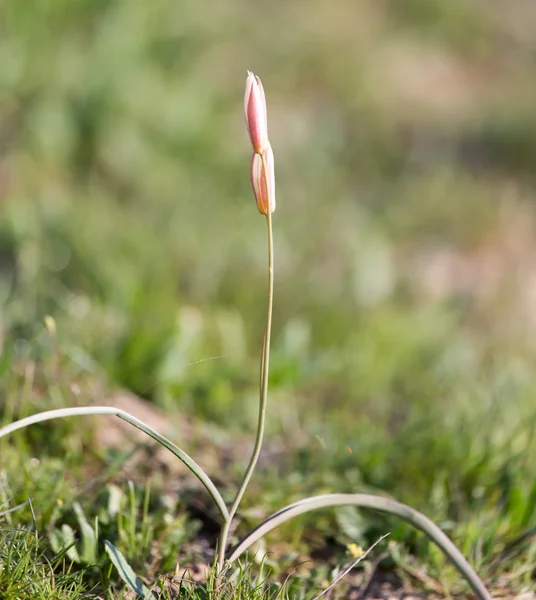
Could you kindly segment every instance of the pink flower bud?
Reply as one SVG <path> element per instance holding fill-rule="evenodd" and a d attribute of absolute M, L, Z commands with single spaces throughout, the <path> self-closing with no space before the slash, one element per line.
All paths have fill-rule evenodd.
<path fill-rule="evenodd" d="M 268 215 L 268 208 L 272 214 L 276 207 L 275 188 L 274 155 L 269 141 L 264 156 L 266 168 L 266 179 L 263 171 L 262 156 L 254 152 L 251 163 L 251 181 L 259 212 L 264 215 Z M 268 191 L 266 188 L 266 180 L 268 184 Z"/>
<path fill-rule="evenodd" d="M 261 80 L 252 73 L 248 71 L 244 101 L 244 106 L 246 123 L 251 142 L 255 153 L 260 154 L 264 153 L 268 146 L 267 118 L 266 103 L 265 96 Z"/>

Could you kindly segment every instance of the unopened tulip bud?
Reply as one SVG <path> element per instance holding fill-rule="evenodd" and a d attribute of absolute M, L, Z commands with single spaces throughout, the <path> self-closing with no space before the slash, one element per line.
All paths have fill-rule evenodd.
<path fill-rule="evenodd" d="M 265 215 L 269 212 L 273 213 L 276 207 L 275 188 L 274 155 L 269 142 L 267 148 L 263 156 L 259 155 L 254 152 L 251 163 L 251 181 L 259 212 Z M 265 162 L 266 170 L 266 178 L 263 170 L 263 157 Z M 266 189 L 266 181 L 268 185 L 268 189 Z"/>
<path fill-rule="evenodd" d="M 261 80 L 252 73 L 248 71 L 244 101 L 245 118 L 248 131 L 254 152 L 258 154 L 264 153 L 268 146 L 267 118 L 266 103 L 265 96 Z"/>

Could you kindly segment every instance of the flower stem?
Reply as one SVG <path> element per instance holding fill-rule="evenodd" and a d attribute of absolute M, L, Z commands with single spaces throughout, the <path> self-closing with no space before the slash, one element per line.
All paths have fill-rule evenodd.
<path fill-rule="evenodd" d="M 269 373 L 270 349 L 273 303 L 274 271 L 274 264 L 272 218 L 268 202 L 268 209 L 266 213 L 268 241 L 268 296 L 267 319 L 261 355 L 260 376 L 260 396 L 258 420 L 256 436 L 253 452 L 239 488 L 237 492 L 227 518 L 222 528 L 219 541 L 217 562 L 220 572 L 224 565 L 225 555 L 231 523 L 252 476 L 260 454 L 264 435 Z M 261 155 L 266 190 L 268 190 L 268 179 L 265 156 Z"/>

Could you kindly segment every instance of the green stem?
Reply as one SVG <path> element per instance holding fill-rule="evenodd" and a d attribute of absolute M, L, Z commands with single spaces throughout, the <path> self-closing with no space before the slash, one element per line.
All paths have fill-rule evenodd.
<path fill-rule="evenodd" d="M 268 237 L 268 302 L 266 328 L 262 348 L 260 372 L 260 396 L 258 420 L 256 436 L 253 452 L 239 488 L 229 511 L 229 515 L 224 524 L 221 531 L 218 548 L 218 558 L 217 562 L 220 572 L 224 565 L 227 543 L 232 520 L 236 513 L 253 473 L 260 454 L 264 435 L 267 398 L 268 394 L 268 384 L 273 303 L 274 269 L 272 219 L 269 202 L 267 202 L 268 211 L 266 216 Z M 267 191 L 268 189 L 268 178 L 265 158 L 262 154 L 263 174 Z"/>
<path fill-rule="evenodd" d="M 166 448 L 181 460 L 200 481 L 205 487 L 215 502 L 225 522 L 229 514 L 225 502 L 212 481 L 199 465 L 185 452 L 161 434 L 130 414 L 114 407 L 103 406 L 97 407 L 80 407 L 60 409 L 42 412 L 25 418 L 0 428 L 0 438 L 30 425 L 49 420 L 76 416 L 99 415 L 110 415 L 118 417 L 142 431 Z"/>

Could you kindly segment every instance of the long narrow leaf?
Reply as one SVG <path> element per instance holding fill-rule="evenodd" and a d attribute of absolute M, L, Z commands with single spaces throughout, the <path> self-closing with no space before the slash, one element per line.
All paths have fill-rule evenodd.
<path fill-rule="evenodd" d="M 491 600 L 491 596 L 481 580 L 458 549 L 442 530 L 423 514 L 408 506 L 384 497 L 365 494 L 329 494 L 307 498 L 299 501 L 281 509 L 269 517 L 245 537 L 232 551 L 228 561 L 231 563 L 235 561 L 253 544 L 269 532 L 283 523 L 295 517 L 314 510 L 349 505 L 373 510 L 397 516 L 401 518 L 426 534 L 444 553 L 451 561 L 468 583 L 480 600 Z"/>
<path fill-rule="evenodd" d="M 97 537 L 96 530 L 88 521 L 79 502 L 74 502 L 73 507 L 79 524 L 82 541 L 81 559 L 86 563 L 92 563 L 97 561 Z"/>
<path fill-rule="evenodd" d="M 25 418 L 0 428 L 0 438 L 25 427 L 48 420 L 77 416 L 100 415 L 108 415 L 117 416 L 145 433 L 166 448 L 181 460 L 202 483 L 215 502 L 224 520 L 228 519 L 229 513 L 224 501 L 213 482 L 198 464 L 186 453 L 162 435 L 144 423 L 125 411 L 112 407 L 95 406 L 97 407 L 78 407 L 46 411 Z"/>
<path fill-rule="evenodd" d="M 145 600 L 154 599 L 154 596 L 151 591 L 147 588 L 139 577 L 135 573 L 123 555 L 112 543 L 105 539 L 105 549 L 113 564 L 116 568 L 121 578 L 127 586 L 139 596 Z"/>
<path fill-rule="evenodd" d="M 26 501 L 22 503 L 17 505 L 0 511 L 0 517 L 16 511 L 20 509 L 29 504 L 29 501 Z"/>

